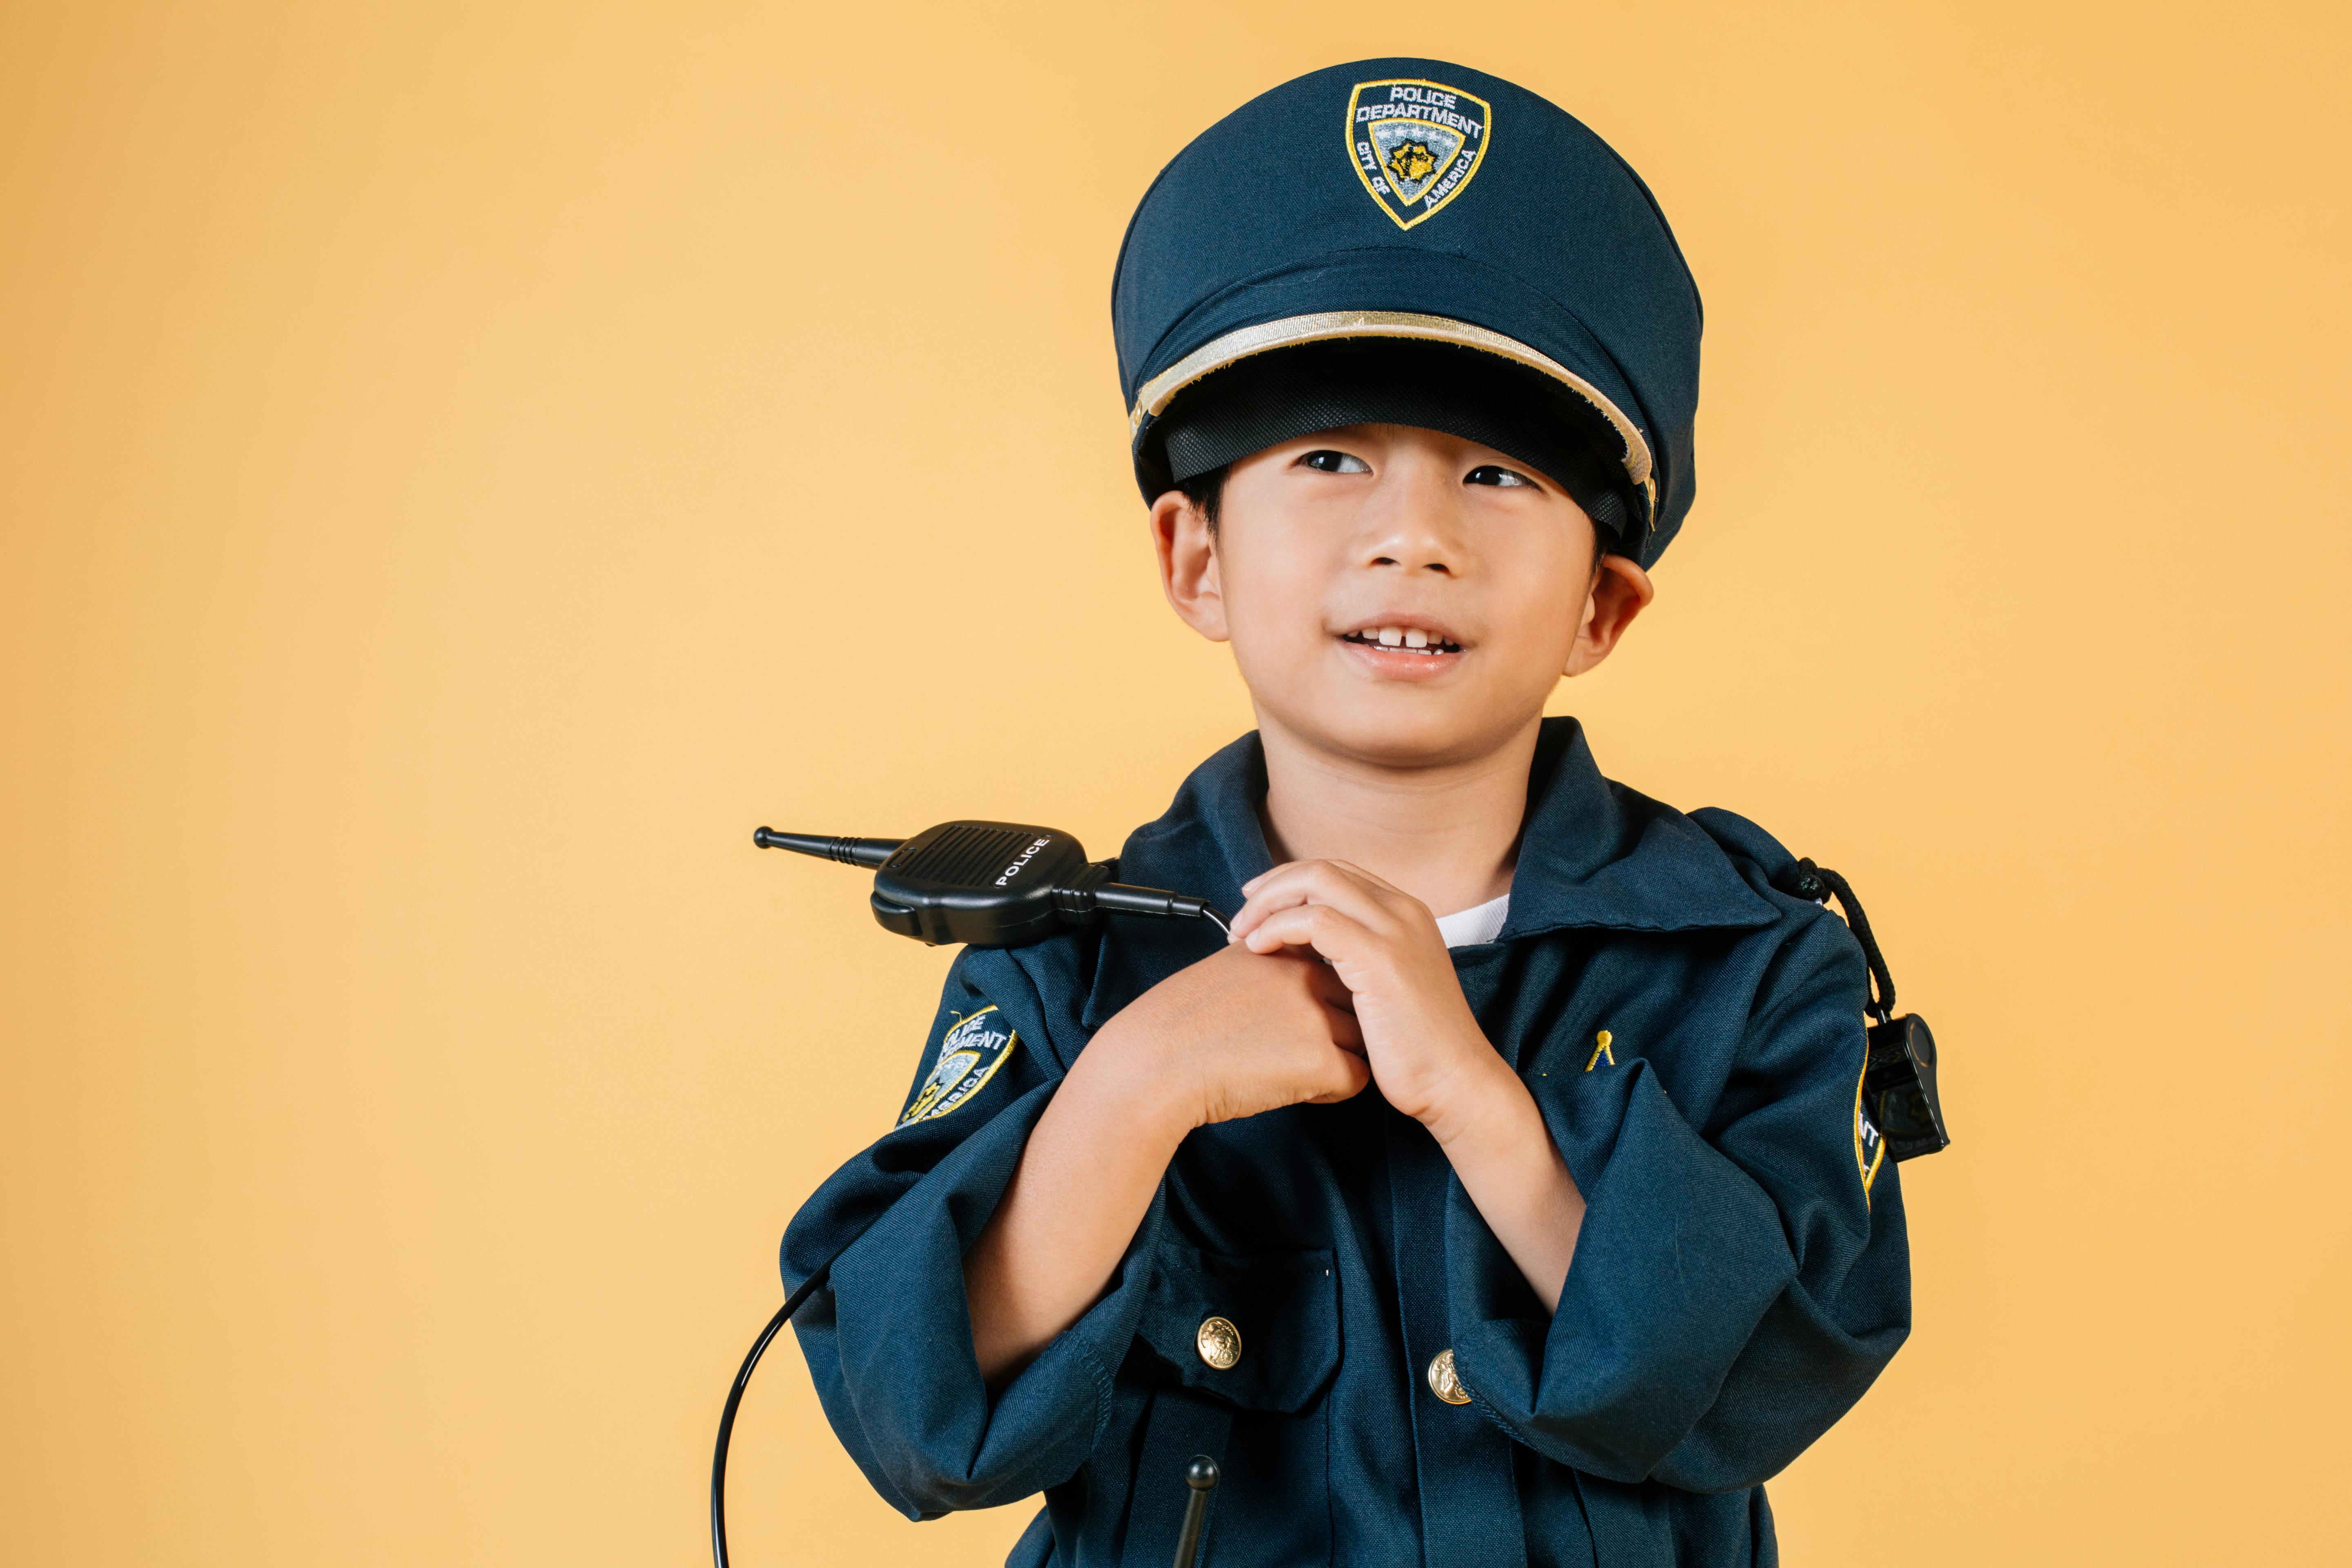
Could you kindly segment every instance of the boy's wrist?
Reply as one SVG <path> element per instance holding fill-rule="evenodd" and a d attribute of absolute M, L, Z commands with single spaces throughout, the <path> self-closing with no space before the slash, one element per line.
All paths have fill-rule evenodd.
<path fill-rule="evenodd" d="M 1106 1124 L 1121 1129 L 1121 1135 L 1161 1146 L 1169 1155 L 1200 1122 L 1197 1105 L 1186 1104 L 1182 1096 L 1171 1092 L 1171 1074 L 1152 1071 L 1144 1042 L 1131 1038 L 1115 1018 L 1095 1036 L 1075 1063 L 1061 1092 L 1067 1095 L 1074 1086 Z"/>
<path fill-rule="evenodd" d="M 1521 1111 L 1533 1108 L 1532 1096 L 1509 1065 L 1481 1038 L 1481 1047 L 1431 1100 L 1419 1120 L 1442 1148 L 1451 1151 L 1459 1141 L 1501 1132 Z"/>

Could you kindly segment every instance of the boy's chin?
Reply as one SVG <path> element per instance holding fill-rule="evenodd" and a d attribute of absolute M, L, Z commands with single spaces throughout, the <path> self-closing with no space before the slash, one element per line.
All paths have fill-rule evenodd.
<path fill-rule="evenodd" d="M 1267 711 L 1296 742 L 1335 759 L 1388 768 L 1423 768 L 1476 762 L 1493 754 L 1541 718 L 1539 709 L 1526 716 L 1474 711 L 1458 702 L 1371 700 L 1326 702 L 1296 712 Z"/>

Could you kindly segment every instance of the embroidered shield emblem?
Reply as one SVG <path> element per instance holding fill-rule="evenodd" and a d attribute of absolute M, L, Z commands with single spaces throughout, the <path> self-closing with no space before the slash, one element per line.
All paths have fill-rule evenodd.
<path fill-rule="evenodd" d="M 1885 1142 L 1878 1128 L 1865 1107 L 1864 1088 L 1867 1068 L 1864 1079 L 1857 1082 L 1853 1110 L 1853 1150 L 1866 1205 L 1870 1200 L 1871 1190 L 1885 1154 Z"/>
<path fill-rule="evenodd" d="M 942 1038 L 937 1061 L 896 1123 L 900 1127 L 945 1116 L 971 1100 L 990 1081 L 1018 1044 L 1017 1034 L 1005 1025 L 1002 1015 L 992 1005 L 960 1020 Z"/>
<path fill-rule="evenodd" d="M 1476 173 L 1491 136 L 1491 108 L 1485 100 L 1444 84 L 1415 79 L 1397 79 L 1357 84 L 1348 105 L 1347 137 L 1351 161 L 1368 194 L 1401 228 L 1409 229 L 1433 216 L 1461 193 Z"/>

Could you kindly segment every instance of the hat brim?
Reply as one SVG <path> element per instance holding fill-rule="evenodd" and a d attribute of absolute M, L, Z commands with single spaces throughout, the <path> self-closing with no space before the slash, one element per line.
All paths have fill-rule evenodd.
<path fill-rule="evenodd" d="M 1490 353 L 1545 374 L 1583 397 L 1609 422 L 1624 443 L 1622 461 L 1631 481 L 1645 487 L 1652 482 L 1653 456 L 1642 431 L 1616 403 L 1583 376 L 1540 352 L 1504 334 L 1465 321 L 1423 313 L 1386 310 L 1334 310 L 1310 313 L 1244 327 L 1223 334 L 1191 353 L 1142 385 L 1129 412 L 1130 434 L 1139 434 L 1147 419 L 1160 416 L 1181 390 L 1216 371 L 1258 353 L 1315 342 L 1360 338 L 1385 338 L 1441 342 Z"/>
<path fill-rule="evenodd" d="M 1647 500 L 1621 463 L 1622 437 L 1590 401 L 1531 366 L 1453 342 L 1427 338 L 1349 337 L 1319 339 L 1248 356 L 1221 367 L 1182 390 L 1145 428 L 1134 458 L 1142 489 L 1153 495 L 1288 440 L 1356 426 L 1402 425 L 1446 433 L 1498 452 L 1548 479 L 1574 500 L 1619 553 L 1638 546 Z"/>

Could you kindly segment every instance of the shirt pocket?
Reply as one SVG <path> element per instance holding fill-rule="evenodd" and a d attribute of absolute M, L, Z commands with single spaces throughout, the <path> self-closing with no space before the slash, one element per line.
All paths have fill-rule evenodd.
<path fill-rule="evenodd" d="M 1303 1411 L 1318 1397 L 1336 1370 L 1340 1345 L 1334 1258 L 1328 1249 L 1222 1254 L 1164 1244 L 1158 1251 L 1139 1331 L 1139 1337 L 1185 1386 L 1244 1409 L 1288 1413 Z"/>

